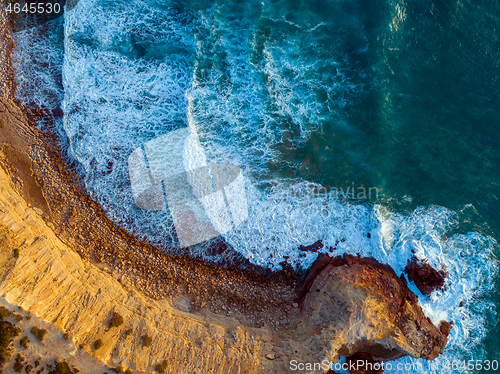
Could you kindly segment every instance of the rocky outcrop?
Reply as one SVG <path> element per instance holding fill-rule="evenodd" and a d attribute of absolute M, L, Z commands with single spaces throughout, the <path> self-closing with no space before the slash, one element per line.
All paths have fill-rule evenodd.
<path fill-rule="evenodd" d="M 407 355 L 412 357 L 433 360 L 442 352 L 447 341 L 447 335 L 434 326 L 430 320 L 423 313 L 417 302 L 417 298 L 408 288 L 403 280 L 399 278 L 390 266 L 381 264 L 372 258 L 359 258 L 347 254 L 342 257 L 331 258 L 327 255 L 321 253 L 303 283 L 300 305 L 301 313 L 305 317 L 303 325 L 305 331 L 316 328 L 317 335 L 307 342 L 312 350 L 320 350 L 321 342 L 330 342 L 334 358 L 341 356 L 348 356 L 361 352 L 371 355 L 374 361 L 393 360 Z"/>
<path fill-rule="evenodd" d="M 11 102 L 0 105 L 0 141 L 8 155 L 0 151 L 0 293 L 8 303 L 16 305 L 71 336 L 74 348 L 87 351 L 110 366 L 130 367 L 135 372 L 152 372 L 157 365 L 167 359 L 169 370 L 176 373 L 290 373 L 290 362 L 311 363 L 335 362 L 341 356 L 348 356 L 363 352 L 376 361 L 396 359 L 405 355 L 433 359 L 442 351 L 446 341 L 446 324 L 440 331 L 424 316 L 414 296 L 390 267 L 371 259 L 348 256 L 333 258 L 321 254 L 302 282 L 296 286 L 294 275 L 284 276 L 214 267 L 192 259 L 168 255 L 152 246 L 141 243 L 109 221 L 100 208 L 75 186 L 53 152 L 45 150 L 36 129 L 29 127 L 22 111 Z M 117 313 L 124 318 L 121 325 L 109 328 L 110 320 Z M 298 372 L 326 372 L 324 365 Z M 95 344 L 98 339 L 103 343 L 98 349 Z"/>
<path fill-rule="evenodd" d="M 426 295 L 437 289 L 442 289 L 444 285 L 444 281 L 447 274 L 443 271 L 439 271 L 439 272 L 426 262 L 419 259 L 415 257 L 408 261 L 408 265 L 406 266 L 405 271 L 411 281 L 413 281 L 422 294 Z"/>
<path fill-rule="evenodd" d="M 300 245 L 298 248 L 300 251 L 304 251 L 317 252 L 321 249 L 323 248 L 323 244 L 321 240 L 319 240 L 314 243 L 308 246 L 304 246 Z"/>

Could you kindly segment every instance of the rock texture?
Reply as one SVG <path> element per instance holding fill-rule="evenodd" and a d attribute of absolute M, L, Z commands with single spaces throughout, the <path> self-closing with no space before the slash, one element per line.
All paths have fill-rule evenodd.
<path fill-rule="evenodd" d="M 434 290 L 443 288 L 446 274 L 444 271 L 437 271 L 425 261 L 420 260 L 414 256 L 412 259 L 408 261 L 408 264 L 405 269 L 409 279 L 414 282 L 416 286 L 420 291 L 423 295 L 429 294 Z"/>
<path fill-rule="evenodd" d="M 12 51 L 14 47 L 14 42 L 11 36 L 11 29 L 7 12 L 2 9 L 0 12 L 0 95 L 5 96 L 14 94 L 14 72 L 12 68 Z"/>
<path fill-rule="evenodd" d="M 354 257 L 346 254 L 342 257 L 331 258 L 327 255 L 321 253 L 302 285 L 302 296 L 300 304 L 302 315 L 307 317 L 303 323 L 304 332 L 316 328 L 316 336 L 304 338 L 312 352 L 320 352 L 325 341 L 331 346 L 332 360 L 339 356 L 349 356 L 359 352 L 370 354 L 374 361 L 393 360 L 407 355 L 413 357 L 432 360 L 442 353 L 448 337 L 431 323 L 430 319 L 426 318 L 417 303 L 417 298 L 408 288 L 403 280 L 399 278 L 391 267 L 378 263 L 375 259 Z"/>
<path fill-rule="evenodd" d="M 209 313 L 196 315 L 174 308 L 171 300 L 154 300 L 143 295 L 132 285 L 123 285 L 110 274 L 87 262 L 83 261 L 77 253 L 60 241 L 34 211 L 10 188 L 10 179 L 0 167 L 0 228 L 2 232 L 2 249 L 0 261 L 0 291 L 8 302 L 19 306 L 73 336 L 75 345 L 85 344 L 85 349 L 113 367 L 121 363 L 135 370 L 152 371 L 157 364 L 166 358 L 175 373 L 212 373 L 267 372 L 278 362 L 264 361 L 270 368 L 265 370 L 259 363 L 263 356 L 273 349 L 276 339 L 268 329 L 241 328 L 238 321 L 230 318 L 220 318 Z M 108 323 L 114 311 L 123 316 L 125 321 L 120 327 L 108 329 Z M 143 347 L 141 338 L 144 334 L 153 338 L 151 347 Z M 90 348 L 96 339 L 101 339 L 104 344 L 99 350 Z M 12 255 L 14 247 L 20 251 L 17 258 Z M 124 333 L 130 328 L 134 332 L 128 336 Z M 189 304 L 189 300 L 180 300 L 177 302 Z"/>
<path fill-rule="evenodd" d="M 286 373 L 290 371 L 290 361 L 317 363 L 363 352 L 372 356 L 374 360 L 390 360 L 406 355 L 433 359 L 443 350 L 447 337 L 426 319 L 412 294 L 391 268 L 373 260 L 346 256 L 333 259 L 321 254 L 302 283 L 297 286 L 291 268 L 282 274 L 269 274 L 263 271 L 220 268 L 181 256 L 167 255 L 155 247 L 141 243 L 112 223 L 101 209 L 78 188 L 77 180 L 62 165 L 56 151 L 46 145 L 47 140 L 35 128 L 28 125 L 29 119 L 15 102 L 3 99 L 0 103 L 0 245 L 0 295 L 9 303 L 21 306 L 35 316 L 72 336 L 73 342 L 110 366 L 122 365 L 135 371 L 152 372 L 158 363 L 168 360 L 168 373 Z M 125 320 L 120 326 L 107 329 L 114 313 L 119 313 Z M 151 337 L 151 346 L 144 346 L 144 336 Z M 103 344 L 99 349 L 92 348 L 99 338 Z"/>

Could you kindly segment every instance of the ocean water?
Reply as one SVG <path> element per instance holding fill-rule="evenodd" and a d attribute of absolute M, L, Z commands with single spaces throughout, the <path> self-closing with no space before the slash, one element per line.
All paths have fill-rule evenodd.
<path fill-rule="evenodd" d="M 168 211 L 145 211 L 134 204 L 127 161 L 130 153 L 152 139 L 187 126 L 195 129 L 208 161 L 238 165 L 245 176 L 248 219 L 223 236 L 233 248 L 254 263 L 279 270 L 285 255 L 294 266 L 308 268 L 317 255 L 297 249 L 322 239 L 324 252 L 361 254 L 391 265 L 399 275 L 413 254 L 448 272 L 445 289 L 424 297 L 412 286 L 426 315 L 437 323 L 443 319 L 455 322 L 438 370 L 421 361 L 425 372 L 458 372 L 445 366 L 455 360 L 499 359 L 497 311 L 499 302 L 498 256 L 500 229 L 498 191 L 500 176 L 499 68 L 500 64 L 500 4 L 493 1 L 359 1 L 355 0 L 309 1 L 167 1 L 137 0 L 131 1 L 81 0 L 62 16 L 16 33 L 19 94 L 23 100 L 55 110 L 62 108 L 65 116 L 57 120 L 58 131 L 68 136 L 68 156 L 78 160 L 88 190 L 108 211 L 111 218 L 135 234 L 153 243 L 177 245 L 174 225 Z M 190 248 L 197 256 L 206 257 L 206 243 Z"/>

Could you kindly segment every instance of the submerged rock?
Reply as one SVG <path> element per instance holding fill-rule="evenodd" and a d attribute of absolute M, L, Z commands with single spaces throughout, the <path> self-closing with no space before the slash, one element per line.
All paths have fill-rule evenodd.
<path fill-rule="evenodd" d="M 308 246 L 304 246 L 300 245 L 298 249 L 302 251 L 319 252 L 317 251 L 323 248 L 323 244 L 321 240 L 319 240 L 314 243 Z"/>
<path fill-rule="evenodd" d="M 443 287 L 446 274 L 442 271 L 437 271 L 425 261 L 423 261 L 415 257 L 413 257 L 406 267 L 405 271 L 409 279 L 414 282 L 416 286 L 424 295 L 429 294 L 433 291 L 437 289 L 441 289 Z"/>

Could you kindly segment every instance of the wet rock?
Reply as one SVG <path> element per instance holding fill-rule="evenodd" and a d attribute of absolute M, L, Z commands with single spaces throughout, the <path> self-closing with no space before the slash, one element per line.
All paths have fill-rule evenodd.
<path fill-rule="evenodd" d="M 437 271 L 425 261 L 420 260 L 414 256 L 408 263 L 405 269 L 406 275 L 407 273 L 409 279 L 414 282 L 416 286 L 424 295 L 429 294 L 433 291 L 437 289 L 442 289 L 446 275 L 446 273 L 442 271 Z"/>
<path fill-rule="evenodd" d="M 298 249 L 302 251 L 318 252 L 322 247 L 323 249 L 323 244 L 320 239 L 314 243 L 308 246 L 304 246 L 300 245 Z"/>
<path fill-rule="evenodd" d="M 452 328 L 452 324 L 446 321 L 441 321 L 439 328 L 443 335 L 448 336 Z"/>
<path fill-rule="evenodd" d="M 318 257 L 303 281 L 297 287 L 301 296 L 299 300 L 306 330 L 315 328 L 315 321 L 322 321 L 324 325 L 322 332 L 307 343 L 313 351 L 325 341 L 335 341 L 336 351 L 331 353 L 330 358 L 334 362 L 341 356 L 351 356 L 360 352 L 371 355 L 372 362 L 394 360 L 404 356 L 433 360 L 442 353 L 447 342 L 446 323 L 442 324 L 443 330 L 438 329 L 423 313 L 417 302 L 417 298 L 389 265 L 382 264 L 372 258 L 364 258 L 347 255 L 334 258 L 322 253 Z M 353 328 L 352 321 L 357 321 L 354 333 L 345 334 L 345 326 Z"/>
<path fill-rule="evenodd" d="M 52 110 L 52 112 L 53 116 L 57 118 L 62 118 L 64 115 L 64 113 L 61 107 L 58 107 Z"/>

